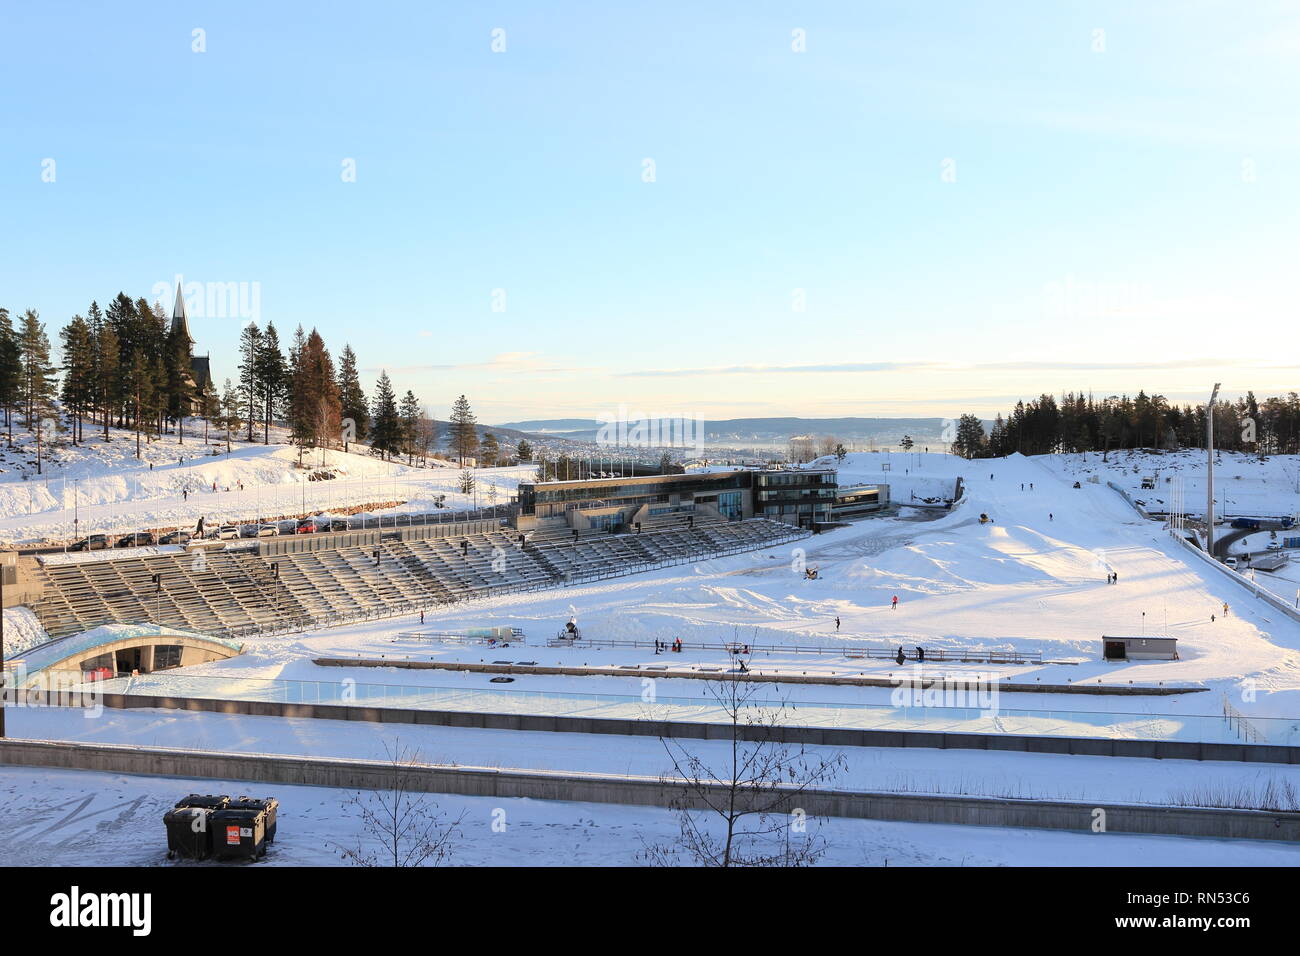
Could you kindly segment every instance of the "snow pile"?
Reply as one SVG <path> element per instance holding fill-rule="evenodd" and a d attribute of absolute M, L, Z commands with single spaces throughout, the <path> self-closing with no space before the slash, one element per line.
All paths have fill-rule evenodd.
<path fill-rule="evenodd" d="M 4 609 L 4 648 L 6 657 L 12 657 L 49 640 L 49 636 L 33 612 L 24 605 Z"/>

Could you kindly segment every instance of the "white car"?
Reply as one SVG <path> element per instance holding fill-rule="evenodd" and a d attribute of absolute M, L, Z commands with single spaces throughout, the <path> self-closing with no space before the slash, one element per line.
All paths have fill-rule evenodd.
<path fill-rule="evenodd" d="M 1238 562 L 1237 558 L 1233 557 L 1228 557 L 1225 561 L 1226 566 L 1234 570 L 1238 568 Z"/>
<path fill-rule="evenodd" d="M 1277 541 L 1270 541 L 1267 545 L 1267 550 L 1272 551 L 1281 550 L 1281 544 Z"/>
<path fill-rule="evenodd" d="M 240 535 L 239 529 L 235 526 L 231 525 L 220 526 L 216 534 L 216 538 L 220 540 L 225 540 L 238 539 Z"/>
<path fill-rule="evenodd" d="M 278 526 L 274 524 L 260 524 L 256 530 L 256 537 L 263 537 L 278 536 L 280 533 Z"/>

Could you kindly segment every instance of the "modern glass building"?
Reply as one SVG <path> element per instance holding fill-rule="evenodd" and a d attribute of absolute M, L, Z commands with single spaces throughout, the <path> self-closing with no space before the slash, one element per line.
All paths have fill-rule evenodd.
<path fill-rule="evenodd" d="M 810 528 L 815 524 L 831 521 L 837 490 L 837 476 L 834 470 L 797 469 L 791 470 L 755 472 L 753 476 L 754 510 L 755 515 Z"/>
<path fill-rule="evenodd" d="M 885 484 L 861 484 L 863 485 L 842 486 L 838 488 L 833 510 L 833 514 L 836 520 L 853 520 L 881 510 L 889 506 L 889 486 Z"/>
<path fill-rule="evenodd" d="M 836 476 L 833 470 L 762 471 L 739 469 L 733 471 L 570 481 L 539 482 L 519 485 L 516 524 L 522 530 L 551 527 L 617 530 L 634 527 L 636 523 L 667 515 L 701 515 L 732 520 L 761 516 L 810 528 L 813 522 L 829 521 L 836 493 Z"/>

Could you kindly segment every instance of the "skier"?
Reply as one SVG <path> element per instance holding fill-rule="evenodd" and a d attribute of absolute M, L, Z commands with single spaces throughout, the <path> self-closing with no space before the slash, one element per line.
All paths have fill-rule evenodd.
<path fill-rule="evenodd" d="M 841 622 L 839 617 L 837 616 L 835 620 L 836 631 L 839 632 Z"/>
<path fill-rule="evenodd" d="M 1032 482 L 1030 482 L 1029 485 L 1030 490 L 1032 491 L 1034 486 Z"/>
<path fill-rule="evenodd" d="M 1113 577 L 1114 583 L 1117 583 L 1118 578 L 1118 574 L 1117 572 L 1113 572 Z"/>
<path fill-rule="evenodd" d="M 1020 486 L 1020 489 L 1023 493 L 1024 487 L 1025 487 L 1023 481 Z"/>
<path fill-rule="evenodd" d="M 916 647 L 917 653 L 917 659 L 919 663 L 923 663 L 925 659 L 925 655 L 924 648 L 920 646 Z"/>
<path fill-rule="evenodd" d="M 424 625 L 425 621 L 425 612 L 421 609 L 419 620 L 420 625 Z"/>
<path fill-rule="evenodd" d="M 1216 618 L 1214 614 L 1212 612 L 1211 619 L 1212 623 L 1215 622 Z"/>
<path fill-rule="evenodd" d="M 1226 619 L 1229 613 L 1229 605 L 1224 601 L 1223 606 L 1223 615 Z"/>
<path fill-rule="evenodd" d="M 898 595 L 893 595 L 891 609 L 896 609 L 898 602 Z"/>
<path fill-rule="evenodd" d="M 739 671 L 742 673 L 746 673 L 748 672 L 747 668 L 743 659 L 739 659 Z"/>
<path fill-rule="evenodd" d="M 1054 518 L 1053 514 L 1049 512 L 1049 522 L 1054 520 Z"/>
<path fill-rule="evenodd" d="M 903 649 L 900 646 L 897 653 L 896 660 L 897 664 L 901 666 L 905 661 L 905 657 Z"/>

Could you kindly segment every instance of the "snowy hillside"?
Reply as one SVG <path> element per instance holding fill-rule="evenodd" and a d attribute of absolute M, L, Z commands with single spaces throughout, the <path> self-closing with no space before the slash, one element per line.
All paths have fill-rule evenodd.
<path fill-rule="evenodd" d="M 144 529 L 193 526 L 201 515 L 213 521 L 252 521 L 260 518 L 386 504 L 381 510 L 429 511 L 470 507 L 506 502 L 522 479 L 533 477 L 535 466 L 475 470 L 475 493 L 460 492 L 460 470 L 446 461 L 427 468 L 385 461 L 367 454 L 328 450 L 305 453 L 300 469 L 298 449 L 282 442 L 286 436 L 278 429 L 271 432 L 272 445 L 234 443 L 228 454 L 224 440 L 204 446 L 201 430 L 178 443 L 174 435 L 142 446 L 139 460 L 133 433 L 113 430 L 107 443 L 101 431 L 87 431 L 84 445 L 56 447 L 38 477 L 27 463 L 31 436 L 14 433 L 19 448 L 0 460 L 0 542 L 19 544 L 71 540 L 76 532 L 118 534 Z"/>

